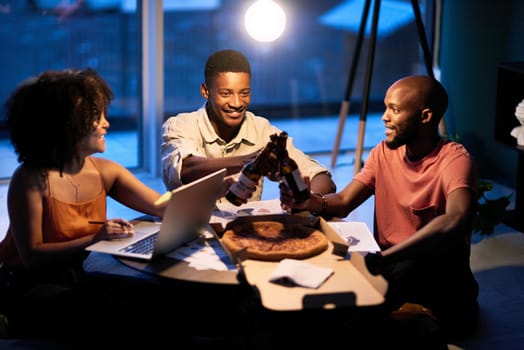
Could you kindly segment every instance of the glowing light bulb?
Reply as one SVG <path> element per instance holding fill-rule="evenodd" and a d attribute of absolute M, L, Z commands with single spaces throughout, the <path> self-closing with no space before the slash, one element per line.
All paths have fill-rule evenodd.
<path fill-rule="evenodd" d="M 250 6 L 246 12 L 244 19 L 244 24 L 249 35 L 254 39 L 261 42 L 270 42 L 276 40 L 284 31 L 286 24 L 286 16 L 282 8 L 278 4 L 271 0 L 258 0 Z"/>

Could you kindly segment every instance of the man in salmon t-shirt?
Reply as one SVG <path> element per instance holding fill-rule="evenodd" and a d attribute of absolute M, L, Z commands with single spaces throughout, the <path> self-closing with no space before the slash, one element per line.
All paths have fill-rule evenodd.
<path fill-rule="evenodd" d="M 438 125 L 448 105 L 448 96 L 443 86 L 436 80 L 428 76 L 409 76 L 395 82 L 388 88 L 385 98 L 385 111 L 382 118 L 386 128 L 385 139 L 371 151 L 362 169 L 344 189 L 338 193 L 315 196 L 303 203 L 296 203 L 290 191 L 286 187 L 281 188 L 281 200 L 285 206 L 305 209 L 329 217 L 344 217 L 374 194 L 375 212 L 374 233 L 382 252 L 366 255 L 367 268 L 374 274 L 381 274 L 389 281 L 384 308 L 388 314 L 400 315 L 407 305 L 436 319 L 436 323 L 447 341 L 455 336 L 470 332 L 475 328 L 478 310 L 478 285 L 472 273 L 469 262 L 471 238 L 476 209 L 477 168 L 472 158 L 461 144 L 442 138 L 439 134 Z"/>

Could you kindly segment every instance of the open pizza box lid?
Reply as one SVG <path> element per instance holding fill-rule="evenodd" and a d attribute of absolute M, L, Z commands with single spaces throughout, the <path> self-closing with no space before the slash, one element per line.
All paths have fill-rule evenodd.
<path fill-rule="evenodd" d="M 264 307 L 272 310 L 283 311 L 292 311 L 310 308 L 331 308 L 353 306 L 371 306 L 383 303 L 387 287 L 387 281 L 381 276 L 375 276 L 370 274 L 365 265 L 364 258 L 361 253 L 355 252 L 348 254 L 348 243 L 322 218 L 300 216 L 296 215 L 278 214 L 274 215 L 258 215 L 238 217 L 234 220 L 237 224 L 252 221 L 280 221 L 285 223 L 289 221 L 312 220 L 309 224 L 315 224 L 319 230 L 325 234 L 329 242 L 328 249 L 319 255 L 303 260 L 316 266 L 330 268 L 334 272 L 317 288 L 307 288 L 296 285 L 282 284 L 271 282 L 270 277 L 281 262 L 271 262 L 249 259 L 244 259 L 240 256 L 230 256 L 239 266 L 247 282 L 254 287 L 258 294 Z"/>

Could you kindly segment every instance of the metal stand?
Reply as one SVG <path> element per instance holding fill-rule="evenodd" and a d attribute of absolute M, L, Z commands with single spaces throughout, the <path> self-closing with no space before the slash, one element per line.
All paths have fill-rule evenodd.
<path fill-rule="evenodd" d="M 360 171 L 362 163 L 362 152 L 365 130 L 371 80 L 373 67 L 380 7 L 380 0 L 375 0 L 373 11 L 371 33 L 365 79 L 364 92 L 360 117 L 357 144 L 355 155 L 354 174 Z M 331 168 L 335 167 L 337 157 L 339 152 L 341 139 L 346 118 L 349 111 L 350 103 L 350 97 L 352 90 L 366 26 L 371 0 L 366 0 L 363 11 L 355 49 L 346 89 L 344 99 L 341 105 L 338 128 L 332 155 L 331 164 Z M 424 55 L 424 59 L 428 75 L 434 77 L 432 65 L 432 58 L 426 37 L 419 6 L 417 0 L 411 0 L 412 6 L 415 17 L 420 43 L 422 47 Z M 444 121 L 442 118 L 440 126 L 441 133 L 446 134 Z"/>

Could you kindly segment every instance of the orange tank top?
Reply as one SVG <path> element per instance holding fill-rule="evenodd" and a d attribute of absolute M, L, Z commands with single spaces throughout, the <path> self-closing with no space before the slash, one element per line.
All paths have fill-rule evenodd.
<path fill-rule="evenodd" d="M 94 220 L 106 221 L 106 193 L 101 174 L 99 178 L 102 190 L 99 194 L 90 200 L 79 203 L 70 203 L 59 200 L 53 196 L 51 187 L 48 181 L 48 197 L 43 202 L 43 242 L 59 242 L 66 241 L 89 235 L 94 234 L 100 229 L 100 225 L 92 225 L 87 221 Z M 12 236 L 11 228 L 9 227 L 4 239 L 0 244 L 0 261 L 4 261 L 10 265 L 20 265 L 20 260 L 16 246 Z M 87 158 L 96 169 L 95 164 L 89 156 Z"/>

